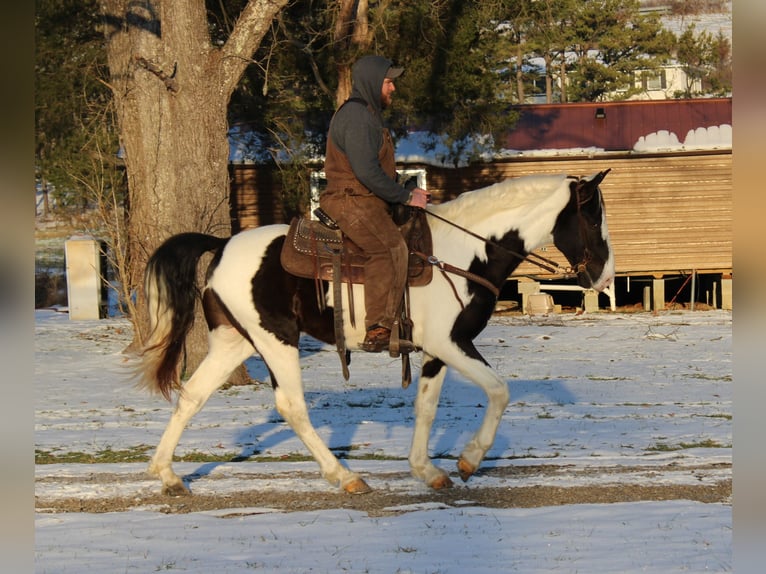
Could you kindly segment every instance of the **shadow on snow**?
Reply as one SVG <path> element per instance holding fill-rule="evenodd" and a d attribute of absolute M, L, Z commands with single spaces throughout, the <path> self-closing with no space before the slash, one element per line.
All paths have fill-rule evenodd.
<path fill-rule="evenodd" d="M 362 426 L 371 423 L 385 426 L 385 435 L 390 437 L 398 428 L 405 427 L 411 432 L 414 422 L 414 404 L 418 383 L 417 377 L 409 388 L 402 389 L 396 376 L 391 376 L 391 387 L 366 389 L 362 385 L 336 390 L 306 391 L 305 397 L 312 423 L 318 431 L 330 430 L 326 443 L 339 459 L 346 459 L 355 442 L 366 442 L 359 432 Z M 487 399 L 479 387 L 467 382 L 460 374 L 448 370 L 433 427 L 429 449 L 433 458 L 456 458 L 465 444 L 480 425 Z M 238 432 L 235 442 L 243 447 L 240 453 L 229 461 L 205 463 L 183 478 L 187 485 L 210 474 L 219 465 L 244 461 L 253 456 L 264 453 L 287 441 L 295 439 L 296 435 L 274 408 L 270 414 L 267 422 L 248 427 Z M 564 381 L 547 379 L 543 380 L 510 380 L 511 401 L 509 409 L 516 403 L 573 404 L 577 399 Z M 500 431 L 481 468 L 494 467 L 493 459 L 504 458 L 503 454 L 512 449 L 513 437 L 504 435 Z M 255 380 L 268 381 L 269 373 L 260 357 L 255 356 L 247 361 L 248 371 Z M 326 349 L 323 343 L 301 343 L 301 359 Z M 338 380 L 340 385 L 342 377 L 338 368 Z M 353 355 L 350 367 L 353 374 Z M 300 454 L 310 455 L 305 449 Z M 406 459 L 408 453 L 399 453 Z"/>

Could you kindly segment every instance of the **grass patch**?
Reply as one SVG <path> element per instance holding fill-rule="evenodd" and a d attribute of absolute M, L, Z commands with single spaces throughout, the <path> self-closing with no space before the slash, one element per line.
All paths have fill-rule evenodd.
<path fill-rule="evenodd" d="M 114 450 L 107 448 L 96 453 L 71 452 L 63 453 L 58 453 L 37 449 L 35 451 L 35 464 L 79 464 L 117 463 L 136 462 L 145 462 L 149 460 L 148 452 L 154 448 L 147 445 L 141 445 L 130 449 L 120 450 Z"/>
<path fill-rule="evenodd" d="M 681 442 L 676 445 L 673 445 L 665 443 L 659 443 L 646 449 L 647 451 L 654 452 L 670 452 L 698 448 L 731 448 L 731 445 L 724 445 L 712 439 L 707 439 L 705 440 L 691 443 Z"/>
<path fill-rule="evenodd" d="M 663 405 L 660 403 L 639 403 L 625 402 L 617 405 L 617 406 L 630 407 L 641 407 L 645 408 L 652 407 L 658 407 Z"/>
<path fill-rule="evenodd" d="M 684 378 L 711 381 L 733 382 L 733 379 L 732 375 L 709 375 L 702 373 L 688 373 L 686 374 L 682 374 L 683 379 Z"/>
<path fill-rule="evenodd" d="M 117 451 L 108 449 L 95 453 L 74 452 L 58 453 L 37 449 L 35 451 L 35 464 L 41 465 L 52 464 L 86 464 L 148 462 L 150 458 L 149 452 L 155 447 L 144 445 L 130 449 Z M 173 456 L 173 462 L 213 463 L 240 462 L 248 461 L 253 462 L 310 462 L 314 460 L 311 456 L 303 453 L 292 453 L 281 455 L 262 455 L 257 453 L 247 456 L 240 453 L 226 452 L 214 454 L 202 452 L 190 452 L 180 456 Z M 352 460 L 406 460 L 406 458 L 373 453 L 368 453 L 356 455 L 351 454 L 351 450 L 358 450 L 359 446 L 346 449 L 332 449 L 338 458 Z"/>
<path fill-rule="evenodd" d="M 358 455 L 354 455 L 350 456 L 346 454 L 345 455 L 337 454 L 338 458 L 344 459 L 355 460 L 364 460 L 387 461 L 396 461 L 407 460 L 407 457 L 402 457 L 389 455 L 385 455 L 378 453 L 368 453 L 366 454 Z"/>
<path fill-rule="evenodd" d="M 190 452 L 180 456 L 173 456 L 173 462 L 191 462 L 198 463 L 221 462 L 234 462 L 247 460 L 251 457 L 245 457 L 238 453 L 226 452 L 214 454 L 199 452 Z"/>

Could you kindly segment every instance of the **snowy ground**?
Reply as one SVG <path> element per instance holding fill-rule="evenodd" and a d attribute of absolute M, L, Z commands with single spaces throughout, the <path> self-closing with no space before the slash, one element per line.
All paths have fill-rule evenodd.
<path fill-rule="evenodd" d="M 685 32 L 688 26 L 694 25 L 696 34 L 705 33 L 709 34 L 715 39 L 720 33 L 731 42 L 732 40 L 732 19 L 733 1 L 723 2 L 723 10 L 718 13 L 706 13 L 683 16 L 662 15 L 661 20 L 664 27 L 679 36 Z"/>
<path fill-rule="evenodd" d="M 723 572 L 732 570 L 731 500 L 709 503 L 681 500 L 549 505 L 523 509 L 510 501 L 500 509 L 471 502 L 483 488 L 507 489 L 510 498 L 518 487 L 566 489 L 581 486 L 712 486 L 731 480 L 732 408 L 732 320 L 728 311 L 566 315 L 543 317 L 497 316 L 477 340 L 479 349 L 510 386 L 511 400 L 483 470 L 464 485 L 455 476 L 458 501 L 448 504 L 409 476 L 406 463 L 416 382 L 406 391 L 399 386 L 400 363 L 383 355 L 353 354 L 350 381 L 343 383 L 334 349 L 307 339 L 304 360 L 307 397 L 317 431 L 378 491 L 418 494 L 420 502 L 372 514 L 343 507 L 349 498 L 320 479 L 315 463 L 289 459 L 306 451 L 274 410 L 269 384 L 219 390 L 190 425 L 176 453 L 238 456 L 243 462 L 177 463 L 176 470 L 187 478 L 194 495 L 226 498 L 242 491 L 337 496 L 337 508 L 296 512 L 259 505 L 179 514 L 162 504 L 136 505 L 128 511 L 103 513 L 52 511 L 58 500 L 137 499 L 159 491 L 159 482 L 144 475 L 145 463 L 36 465 L 36 572 L 286 572 L 473 573 L 494 572 Z M 130 339 L 130 324 L 119 319 L 75 323 L 64 313 L 38 309 L 36 316 L 35 449 L 57 455 L 138 449 L 155 446 L 169 416 L 170 405 L 134 390 L 126 378 L 121 350 Z M 480 392 L 453 373 L 445 386 L 430 448 L 440 465 L 454 473 L 454 459 L 478 423 L 484 399 Z M 256 358 L 247 364 L 253 377 L 266 381 L 266 370 Z M 500 472 L 524 467 L 546 468 L 539 473 Z"/>

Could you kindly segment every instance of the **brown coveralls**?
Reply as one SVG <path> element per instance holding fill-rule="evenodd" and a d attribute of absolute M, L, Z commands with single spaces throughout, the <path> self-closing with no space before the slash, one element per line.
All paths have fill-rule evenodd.
<path fill-rule="evenodd" d="M 365 308 L 366 312 L 365 327 L 369 328 L 378 325 L 391 329 L 402 299 L 407 276 L 408 249 L 399 229 L 393 222 L 389 205 L 371 192 L 356 178 L 345 155 L 329 139 L 324 167 L 329 187 L 320 195 L 320 207 L 335 220 L 346 235 L 361 248 L 367 257 L 365 264 Z M 386 128 L 378 157 L 381 167 L 392 179 L 396 179 L 394 147 L 390 132 Z"/>

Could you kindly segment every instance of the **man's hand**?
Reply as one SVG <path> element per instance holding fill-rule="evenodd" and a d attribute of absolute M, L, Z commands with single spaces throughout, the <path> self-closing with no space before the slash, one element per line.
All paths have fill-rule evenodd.
<path fill-rule="evenodd" d="M 411 196 L 407 204 L 413 207 L 421 208 L 425 208 L 427 204 L 430 199 L 430 193 L 425 190 L 421 188 L 415 187 L 411 192 Z"/>

